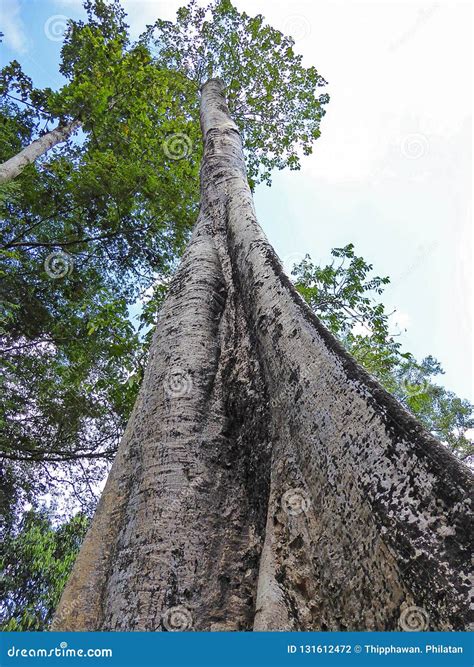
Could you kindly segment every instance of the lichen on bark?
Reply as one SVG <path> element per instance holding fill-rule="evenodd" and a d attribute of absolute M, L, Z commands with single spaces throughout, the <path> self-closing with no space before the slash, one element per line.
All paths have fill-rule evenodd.
<path fill-rule="evenodd" d="M 468 612 L 469 512 L 472 483 L 470 472 L 434 439 L 344 351 L 299 297 L 258 224 L 248 183 L 239 132 L 227 109 L 222 81 L 211 79 L 201 92 L 201 123 L 204 145 L 201 173 L 201 208 L 194 232 L 159 317 L 143 385 L 93 521 L 57 611 L 54 629 L 75 630 L 406 630 L 407 618 L 421 618 L 421 629 L 466 629 Z"/>

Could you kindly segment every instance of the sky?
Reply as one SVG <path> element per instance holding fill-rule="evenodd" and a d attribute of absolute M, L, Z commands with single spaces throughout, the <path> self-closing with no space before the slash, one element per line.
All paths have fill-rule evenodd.
<path fill-rule="evenodd" d="M 331 99 L 312 155 L 303 159 L 301 171 L 275 173 L 272 187 L 258 186 L 255 199 L 259 221 L 288 270 L 308 253 L 316 263 L 329 261 L 331 248 L 354 243 L 356 253 L 374 265 L 374 273 L 392 278 L 383 298 L 388 311 L 397 310 L 392 317 L 393 330 L 400 330 L 403 346 L 418 358 L 431 354 L 442 363 L 446 374 L 437 381 L 461 396 L 474 400 L 472 338 L 472 214 L 471 195 L 472 29 L 471 2 L 419 2 L 415 0 L 358 2 L 350 0 L 233 0 L 238 9 L 253 15 L 260 13 L 273 26 L 293 36 L 306 66 L 314 65 L 327 81 Z M 62 35 L 67 17 L 82 17 L 81 0 L 0 0 L 0 29 L 5 35 L 1 53 L 2 65 L 15 57 L 38 86 L 59 87 L 63 81 L 57 71 Z M 184 0 L 122 0 L 134 37 L 158 17 L 171 20 Z"/>

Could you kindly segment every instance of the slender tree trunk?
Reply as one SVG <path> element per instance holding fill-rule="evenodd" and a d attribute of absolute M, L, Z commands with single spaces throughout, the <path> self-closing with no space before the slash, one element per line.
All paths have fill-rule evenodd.
<path fill-rule="evenodd" d="M 68 630 L 215 630 L 464 629 L 467 617 L 468 517 L 470 472 L 436 441 L 341 348 L 297 294 L 258 224 L 247 180 L 239 132 L 228 114 L 221 81 L 211 79 L 202 89 L 201 122 L 205 147 L 201 173 L 201 208 L 195 230 L 160 315 L 141 391 L 94 518 L 57 611 L 53 628 Z"/>
<path fill-rule="evenodd" d="M 58 144 L 67 140 L 81 125 L 81 121 L 72 121 L 64 125 L 61 125 L 35 140 L 17 154 L 0 165 L 0 184 L 5 184 L 17 177 L 23 170 L 27 166 Z"/>

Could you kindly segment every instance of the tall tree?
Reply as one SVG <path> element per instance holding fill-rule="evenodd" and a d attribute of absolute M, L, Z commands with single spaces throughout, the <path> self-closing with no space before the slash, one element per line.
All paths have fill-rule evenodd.
<path fill-rule="evenodd" d="M 204 151 L 201 167 L 201 206 L 193 234 L 159 316 L 142 387 L 98 507 L 57 611 L 56 628 L 71 630 L 194 630 L 459 629 L 466 626 L 467 599 L 469 472 L 349 356 L 298 295 L 257 223 L 244 158 L 246 135 L 230 117 L 221 79 L 209 78 L 201 87 L 201 123 Z M 176 26 L 160 24 L 159 44 L 166 57 L 168 38 L 183 55 L 180 66 L 214 77 L 229 65 L 218 57 L 224 42 L 236 50 L 229 96 L 239 83 L 238 63 L 253 63 L 259 78 L 254 82 L 255 98 L 265 129 L 258 152 L 250 150 L 249 163 L 280 145 L 265 122 L 265 108 L 276 109 L 288 102 L 281 147 L 285 156 L 300 136 L 300 122 L 314 124 L 322 114 L 314 91 L 320 81 L 315 73 L 306 78 L 289 40 L 256 19 L 240 16 L 227 0 L 216 3 L 211 21 L 193 4 L 179 13 Z M 197 44 L 207 44 L 202 63 L 189 55 Z"/>
<path fill-rule="evenodd" d="M 353 244 L 332 250 L 333 259 L 330 264 L 315 266 L 307 256 L 293 271 L 297 278 L 295 286 L 313 310 L 359 362 L 373 375 L 434 433 L 447 446 L 464 461 L 471 462 L 474 450 L 470 429 L 474 429 L 473 406 L 436 383 L 436 376 L 442 371 L 439 363 L 430 356 L 418 363 L 411 354 L 403 353 L 397 330 L 391 336 L 390 313 L 386 313 L 380 298 L 383 286 L 389 281 L 388 277 L 370 276 L 373 266 L 355 254 Z M 10 532 L 4 541 L 4 561 L 15 563 L 21 573 L 22 580 L 21 589 L 28 590 L 28 595 L 13 595 L 19 587 L 16 577 L 9 577 L 3 594 L 4 600 L 0 605 L 5 611 L 5 626 L 31 630 L 33 610 L 40 610 L 41 616 L 34 622 L 39 629 L 47 627 L 62 588 L 55 577 L 43 577 L 41 587 L 37 584 L 38 572 L 48 560 L 49 541 L 39 540 L 34 552 L 35 558 L 30 558 L 28 550 L 19 549 L 17 535 Z M 54 567 L 61 570 L 61 583 L 65 581 L 74 563 L 70 553 L 59 553 Z M 89 484 L 94 488 L 102 479 L 105 471 L 89 466 L 85 471 Z M 5 480 L 10 498 L 14 495 L 11 480 Z M 74 469 L 75 490 L 81 486 Z M 50 495 L 56 491 L 50 482 L 47 486 Z M 64 481 L 60 487 L 64 493 Z"/>

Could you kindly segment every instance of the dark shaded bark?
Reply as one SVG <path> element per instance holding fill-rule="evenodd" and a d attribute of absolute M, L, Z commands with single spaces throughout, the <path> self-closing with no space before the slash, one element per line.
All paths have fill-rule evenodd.
<path fill-rule="evenodd" d="M 257 222 L 246 175 L 239 132 L 228 114 L 221 81 L 211 80 L 203 87 L 201 121 L 205 147 L 201 173 L 201 209 L 194 233 L 160 314 L 143 385 L 93 522 L 57 611 L 55 630 L 214 630 L 465 629 L 468 615 L 469 495 L 472 487 L 469 471 L 435 440 L 342 349 L 297 294 Z"/>

